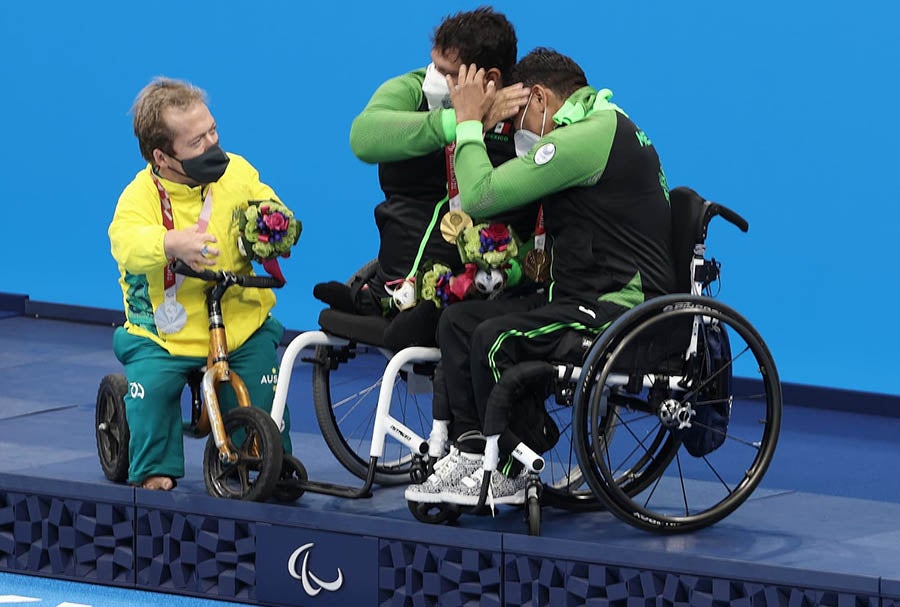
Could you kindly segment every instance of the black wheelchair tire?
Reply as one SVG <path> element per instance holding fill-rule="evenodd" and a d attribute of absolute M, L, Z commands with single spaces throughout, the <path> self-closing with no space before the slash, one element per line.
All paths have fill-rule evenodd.
<path fill-rule="evenodd" d="M 108 480 L 119 483 L 127 481 L 129 465 L 129 448 L 130 432 L 126 416 L 124 400 L 128 386 L 125 376 L 121 374 L 111 374 L 102 378 L 97 395 L 95 417 L 95 434 L 98 454 L 102 470 Z"/>
<path fill-rule="evenodd" d="M 576 451 L 579 463 L 591 488 L 615 516 L 638 528 L 664 534 L 689 532 L 709 526 L 721 520 L 742 504 L 759 484 L 772 460 L 780 429 L 782 409 L 781 387 L 774 361 L 761 336 L 746 319 L 727 305 L 708 297 L 687 295 L 670 295 L 650 300 L 634 308 L 615 321 L 595 342 L 588 353 L 576 391 L 573 417 Z M 634 496 L 659 480 L 665 470 L 674 460 L 680 473 L 682 461 L 689 461 L 681 450 L 681 440 L 672 432 L 659 446 L 658 455 L 627 484 L 607 463 L 602 450 L 607 448 L 600 426 L 605 414 L 601 413 L 596 398 L 586 398 L 595 385 L 605 385 L 618 367 L 617 357 L 632 343 L 636 343 L 642 331 L 653 331 L 653 325 L 680 317 L 691 318 L 695 315 L 715 319 L 741 338 L 757 366 L 763 389 L 759 396 L 764 399 L 764 418 L 758 422 L 760 437 L 753 445 L 755 454 L 750 465 L 743 466 L 742 477 L 731 487 L 724 481 L 726 496 L 703 510 L 691 511 L 685 494 L 684 515 L 658 511 Z M 684 493 L 685 478 L 680 478 Z"/>

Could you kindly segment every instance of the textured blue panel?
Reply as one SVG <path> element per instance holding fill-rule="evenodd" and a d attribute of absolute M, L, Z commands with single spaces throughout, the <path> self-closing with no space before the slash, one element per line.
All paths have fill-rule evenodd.
<path fill-rule="evenodd" d="M 385 607 L 478 606 L 499 606 L 501 585 L 500 567 L 501 555 L 497 552 L 397 541 L 381 540 L 379 548 L 379 604 Z"/>
<path fill-rule="evenodd" d="M 878 596 L 799 588 L 782 585 L 772 585 L 674 573 L 534 557 L 507 553 L 504 557 L 504 605 L 533 607 L 547 605 L 563 607 L 582 605 L 602 607 L 879 607 Z"/>
<path fill-rule="evenodd" d="M 20 493 L 0 493 L 0 569 L 107 583 L 129 584 L 134 582 L 133 537 L 133 507 L 123 504 L 115 504 Z"/>
<path fill-rule="evenodd" d="M 139 588 L 194 593 L 213 597 L 253 599 L 256 576 L 255 555 L 255 523 L 225 519 L 199 514 L 189 514 L 138 507 L 136 526 L 136 582 Z"/>

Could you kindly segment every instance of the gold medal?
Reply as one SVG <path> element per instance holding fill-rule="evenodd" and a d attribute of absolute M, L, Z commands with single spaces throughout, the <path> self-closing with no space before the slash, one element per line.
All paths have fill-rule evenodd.
<path fill-rule="evenodd" d="M 452 244 L 456 243 L 457 237 L 467 228 L 473 226 L 473 221 L 471 217 L 461 210 L 451 210 L 444 215 L 441 221 L 440 228 L 443 238 L 448 242 Z"/>
<path fill-rule="evenodd" d="M 524 260 L 523 269 L 524 274 L 532 281 L 538 283 L 546 283 L 549 279 L 549 257 L 545 250 L 541 249 L 531 249 L 526 255 Z"/>

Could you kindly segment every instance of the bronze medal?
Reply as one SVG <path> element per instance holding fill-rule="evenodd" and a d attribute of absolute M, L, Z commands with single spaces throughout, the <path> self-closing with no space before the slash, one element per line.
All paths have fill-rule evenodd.
<path fill-rule="evenodd" d="M 441 221 L 440 228 L 443 237 L 448 243 L 455 244 L 458 237 L 466 228 L 473 226 L 473 219 L 467 214 L 460 210 L 451 210 L 445 214 Z"/>
<path fill-rule="evenodd" d="M 538 283 L 546 283 L 549 279 L 549 257 L 545 250 L 541 249 L 531 249 L 526 255 L 524 260 L 523 269 L 524 274 L 532 281 Z"/>

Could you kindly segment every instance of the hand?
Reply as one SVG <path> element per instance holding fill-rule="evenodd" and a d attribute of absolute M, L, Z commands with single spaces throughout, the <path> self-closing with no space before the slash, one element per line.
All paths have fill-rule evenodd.
<path fill-rule="evenodd" d="M 180 230 L 168 230 L 164 238 L 164 249 L 166 256 L 180 259 L 189 265 L 192 269 L 197 270 L 203 269 L 203 266 L 211 266 L 216 264 L 215 258 L 220 254 L 220 249 L 208 245 L 218 242 L 214 235 L 204 232 L 200 232 L 196 224 Z"/>
<path fill-rule="evenodd" d="M 485 85 L 485 70 L 473 64 L 468 67 L 464 64 L 459 67 L 458 79 L 455 86 L 450 75 L 446 76 L 451 98 L 451 103 L 456 113 L 458 123 L 470 120 L 484 121 L 493 103 L 496 92 L 494 82 L 489 80 Z"/>
<path fill-rule="evenodd" d="M 530 89 L 524 87 L 523 83 L 516 83 L 499 90 L 494 97 L 493 102 L 483 123 L 486 132 L 502 121 L 511 118 L 517 114 L 520 108 L 526 104 L 530 95 Z"/>

